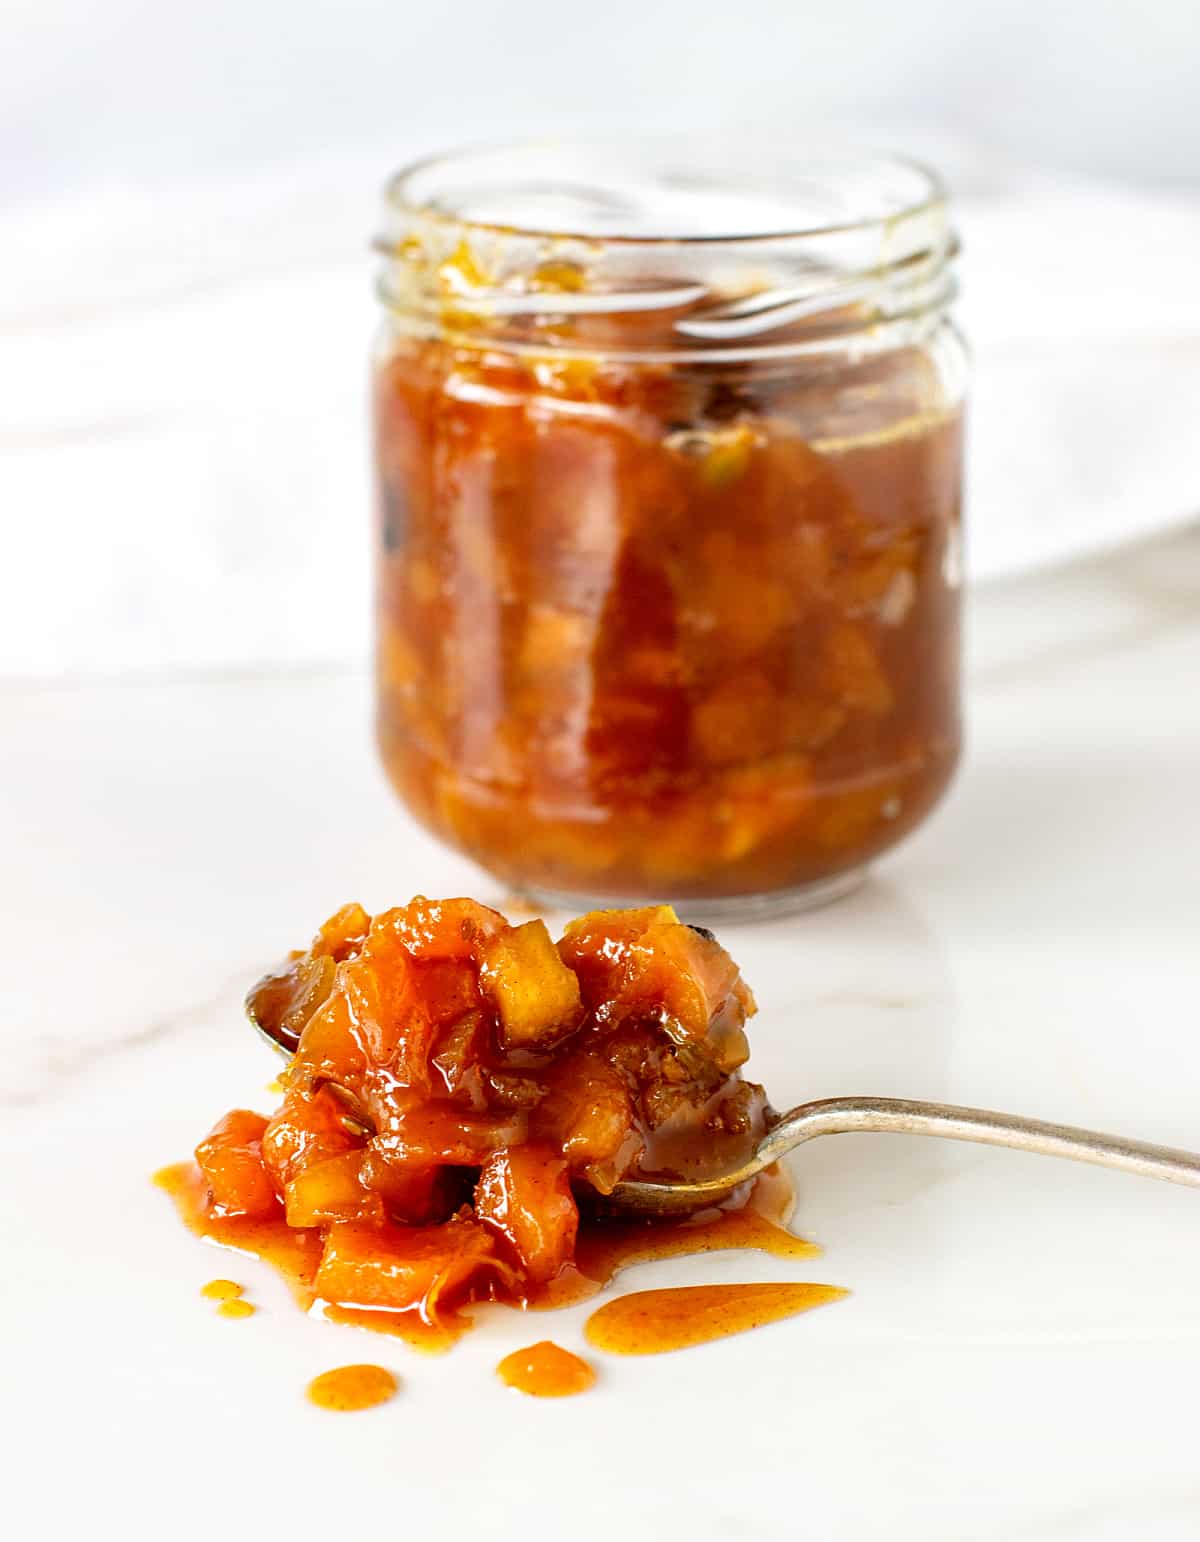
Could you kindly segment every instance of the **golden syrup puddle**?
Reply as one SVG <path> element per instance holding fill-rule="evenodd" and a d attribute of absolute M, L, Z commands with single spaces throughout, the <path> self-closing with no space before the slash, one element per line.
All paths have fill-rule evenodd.
<path fill-rule="evenodd" d="M 784 1259 L 819 1257 L 820 1246 L 785 1229 L 795 1199 L 791 1181 L 783 1170 L 773 1166 L 758 1176 L 742 1209 L 710 1210 L 682 1220 L 595 1218 L 581 1223 L 574 1263 L 526 1303 L 537 1310 L 574 1304 L 599 1292 L 622 1270 L 634 1264 L 728 1250 L 753 1250 Z"/>
<path fill-rule="evenodd" d="M 622 1355 L 655 1354 L 699 1345 L 788 1318 L 844 1297 L 849 1293 L 840 1287 L 806 1282 L 691 1286 L 635 1292 L 613 1300 L 594 1312 L 585 1326 L 585 1338 L 596 1348 Z"/>
<path fill-rule="evenodd" d="M 743 1209 L 713 1210 L 681 1220 L 587 1218 L 580 1227 L 575 1262 L 528 1299 L 515 1304 L 539 1310 L 574 1304 L 597 1294 L 620 1271 L 636 1263 L 738 1249 L 759 1251 L 780 1259 L 814 1258 L 822 1250 L 815 1244 L 786 1230 L 794 1193 L 786 1173 L 772 1167 L 756 1179 Z M 328 1321 L 390 1334 L 424 1353 L 443 1353 L 473 1325 L 469 1316 L 440 1307 L 437 1322 L 427 1321 L 419 1311 L 390 1311 L 319 1302 L 313 1287 L 324 1243 L 318 1231 L 289 1228 L 282 1215 L 266 1220 L 214 1217 L 206 1213 L 206 1187 L 195 1163 L 185 1162 L 162 1168 L 153 1181 L 171 1197 L 182 1220 L 199 1237 L 265 1261 L 283 1277 L 298 1304 L 307 1312 L 319 1306 Z M 844 1293 L 831 1286 L 694 1287 L 654 1294 L 683 1296 L 712 1316 L 713 1303 L 693 1292 L 717 1290 L 826 1292 L 820 1299 L 829 1301 Z M 222 1316 L 245 1317 L 255 1310 L 250 1303 L 216 1296 Z M 742 1329 L 728 1328 L 679 1341 L 696 1343 Z M 813 1299 L 776 1314 L 783 1317 L 821 1302 Z M 226 1280 L 204 1288 L 212 1296 L 215 1287 L 241 1289 Z M 767 1311 L 765 1295 L 754 1304 L 754 1311 Z M 607 1306 L 591 1320 L 602 1318 Z"/>

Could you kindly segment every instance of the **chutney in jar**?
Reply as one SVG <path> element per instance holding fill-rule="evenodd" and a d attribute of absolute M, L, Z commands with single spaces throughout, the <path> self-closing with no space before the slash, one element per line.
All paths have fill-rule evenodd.
<path fill-rule="evenodd" d="M 922 821 L 944 792 L 958 758 L 962 348 L 946 316 L 951 239 L 942 202 L 914 170 L 888 217 L 749 237 L 554 235 L 480 219 L 422 198 L 419 167 L 415 190 L 400 178 L 374 390 L 378 480 L 378 733 L 385 768 L 404 801 L 425 825 L 513 886 L 553 895 L 678 898 L 692 909 L 835 893 Z"/>

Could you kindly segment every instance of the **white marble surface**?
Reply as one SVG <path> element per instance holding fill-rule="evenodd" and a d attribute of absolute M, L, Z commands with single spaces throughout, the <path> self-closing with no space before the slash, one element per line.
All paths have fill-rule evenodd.
<path fill-rule="evenodd" d="M 216 1256 L 183 1231 L 148 1178 L 236 1100 L 259 1101 L 274 1067 L 241 1026 L 238 997 L 253 973 L 343 898 L 379 905 L 421 891 L 496 891 L 415 831 L 389 799 L 369 751 L 367 682 L 336 672 L 4 690 L 0 795 L 5 949 L 0 1204 L 6 1529 L 14 1536 L 145 1537 L 376 1536 L 621 1539 L 810 1537 L 933 1542 L 1174 1542 L 1200 1533 L 1194 1378 L 1200 1370 L 1200 1193 L 1007 1153 L 864 1136 L 819 1143 L 797 1160 L 798 1228 L 825 1244 L 825 1257 L 802 1266 L 740 1254 L 642 1267 L 625 1284 L 809 1277 L 851 1286 L 848 1302 L 745 1337 L 655 1360 L 605 1360 L 596 1392 L 560 1405 L 521 1400 L 491 1377 L 500 1354 L 547 1333 L 577 1348 L 584 1310 L 528 1321 L 498 1308 L 445 1360 L 300 1316 L 265 1269 Z M 1200 899 L 1200 532 L 981 597 L 973 620 L 970 757 L 944 812 L 854 899 L 810 918 L 726 935 L 760 997 L 753 1066 L 779 1101 L 852 1091 L 948 1097 L 1200 1146 Z M 306 1406 L 301 1391 L 319 1369 L 378 1358 L 404 1377 L 400 1399 L 371 1413 L 339 1419 Z M 224 1272 L 246 1281 L 262 1310 L 246 1323 L 218 1320 L 197 1290 Z"/>

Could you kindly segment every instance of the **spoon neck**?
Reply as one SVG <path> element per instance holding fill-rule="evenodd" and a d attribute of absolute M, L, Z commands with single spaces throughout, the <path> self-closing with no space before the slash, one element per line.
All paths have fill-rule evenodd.
<path fill-rule="evenodd" d="M 845 1097 L 806 1103 L 783 1115 L 759 1145 L 757 1156 L 765 1166 L 806 1141 L 825 1134 L 867 1132 L 927 1136 L 1029 1151 L 1098 1165 L 1200 1187 L 1200 1154 L 1075 1127 L 980 1109 L 925 1101 L 875 1097 Z"/>

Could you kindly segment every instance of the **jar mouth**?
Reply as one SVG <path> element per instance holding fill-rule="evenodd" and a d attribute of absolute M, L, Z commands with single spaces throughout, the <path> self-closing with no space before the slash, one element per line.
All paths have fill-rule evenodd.
<path fill-rule="evenodd" d="M 679 141 L 532 141 L 459 151 L 417 162 L 392 178 L 385 190 L 384 225 L 375 246 L 384 258 L 378 293 L 397 324 L 477 344 L 485 338 L 517 348 L 635 353 L 758 348 L 823 349 L 828 338 L 865 335 L 885 324 L 940 316 L 956 292 L 948 268 L 958 249 L 938 174 L 905 157 L 847 146 L 812 145 L 790 153 L 777 147 Z"/>
<path fill-rule="evenodd" d="M 397 217 L 442 222 L 496 236 L 612 244 L 650 248 L 718 244 L 746 246 L 864 231 L 930 215 L 947 204 L 941 176 L 923 163 L 905 156 L 847 145 L 818 144 L 788 154 L 777 146 L 663 138 L 647 140 L 537 140 L 459 149 L 423 158 L 398 171 L 385 186 L 387 211 Z"/>

